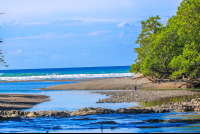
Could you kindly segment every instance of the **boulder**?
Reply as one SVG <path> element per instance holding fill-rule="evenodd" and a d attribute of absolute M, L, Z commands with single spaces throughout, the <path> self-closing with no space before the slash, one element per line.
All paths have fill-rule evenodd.
<path fill-rule="evenodd" d="M 71 113 L 70 116 L 83 115 L 88 115 L 103 114 L 108 114 L 116 112 L 115 111 L 111 109 L 107 109 L 101 108 L 100 107 L 96 108 L 89 107 L 87 108 L 83 108 L 78 110 Z"/>
<path fill-rule="evenodd" d="M 128 108 L 120 108 L 116 110 L 116 113 L 155 113 L 155 111 L 153 109 L 149 108 L 135 107 L 130 107 Z"/>
<path fill-rule="evenodd" d="M 35 113 L 35 112 L 30 112 L 27 116 L 27 117 L 36 118 L 34 117 L 38 117 L 40 116 Z"/>
<path fill-rule="evenodd" d="M 160 110 L 156 110 L 155 113 L 164 113 L 169 112 L 169 109 L 158 109 Z"/>

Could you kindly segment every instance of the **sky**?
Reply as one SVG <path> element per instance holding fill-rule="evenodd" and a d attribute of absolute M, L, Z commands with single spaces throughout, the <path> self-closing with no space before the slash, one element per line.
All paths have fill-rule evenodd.
<path fill-rule="evenodd" d="M 4 59 L 10 67 L 7 68 L 2 66 L 0 70 L 15 69 L 57 68 L 82 67 L 113 66 L 131 66 L 138 55 L 134 52 L 134 48 L 139 46 L 135 42 L 141 31 L 141 21 L 146 21 L 149 17 L 159 15 L 162 23 L 166 23 L 169 18 L 176 14 L 177 9 L 182 0 L 0 0 L 0 13 L 4 12 L 6 14 L 0 15 L 0 37 L 3 38 L 3 43 L 0 44 L 0 48 L 4 55 Z"/>

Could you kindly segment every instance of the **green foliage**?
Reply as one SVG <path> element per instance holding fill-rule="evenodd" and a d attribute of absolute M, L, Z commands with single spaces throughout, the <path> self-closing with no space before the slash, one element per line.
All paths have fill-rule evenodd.
<path fill-rule="evenodd" d="M 137 54 L 137 58 L 134 65 L 133 63 L 129 72 L 138 73 L 142 73 L 147 76 L 155 76 L 159 78 L 165 76 L 169 76 L 172 78 L 176 78 L 181 75 L 184 74 L 191 77 L 196 77 L 200 76 L 200 0 L 183 0 L 178 8 L 176 15 L 169 19 L 165 26 L 158 22 L 160 16 L 151 17 L 144 22 L 141 22 L 142 26 L 142 31 L 136 41 L 139 45 L 139 47 L 134 49 Z"/>
<path fill-rule="evenodd" d="M 144 21 L 141 22 L 142 26 L 142 31 L 136 41 L 137 44 L 139 44 L 139 47 L 134 49 L 137 54 L 137 59 L 135 60 L 136 64 L 134 64 L 130 67 L 132 67 L 130 71 L 136 73 L 140 72 L 140 67 L 141 69 L 142 62 L 145 58 L 147 54 L 150 50 L 150 45 L 151 43 L 154 39 L 154 34 L 158 32 L 163 26 L 162 24 L 157 21 L 158 20 L 160 19 L 159 16 L 155 16 L 157 17 L 149 17 L 149 19 L 148 20 L 144 22 Z"/>

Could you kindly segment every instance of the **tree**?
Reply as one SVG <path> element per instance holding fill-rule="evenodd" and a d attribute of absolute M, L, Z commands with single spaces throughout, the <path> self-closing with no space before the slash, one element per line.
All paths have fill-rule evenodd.
<path fill-rule="evenodd" d="M 132 67 L 130 71 L 131 72 L 137 73 L 141 71 L 141 68 L 146 57 L 148 52 L 150 51 L 150 47 L 153 40 L 154 40 L 155 34 L 163 28 L 163 25 L 156 20 L 158 20 L 160 19 L 159 16 L 155 16 L 157 17 L 149 17 L 149 19 L 146 19 L 148 20 L 144 22 L 143 20 L 141 23 L 142 27 L 142 31 L 136 41 L 136 44 L 139 44 L 139 47 L 134 49 L 137 54 L 137 59 L 134 61 L 137 62 L 130 67 Z"/>
<path fill-rule="evenodd" d="M 0 62 L 1 66 L 9 67 L 8 66 L 7 64 L 6 66 L 6 62 L 4 60 L 4 56 L 2 52 L 2 50 L 0 50 Z M 1 43 L 3 43 L 3 41 L 1 41 L 3 38 L 0 38 L 0 44 Z M 2 13 L 0 13 L 0 15 L 5 14 L 4 12 Z M 1 28 L 1 27 L 0 26 L 0 28 Z"/>
<path fill-rule="evenodd" d="M 176 70 L 177 71 L 173 72 L 172 77 L 176 77 L 181 74 L 184 73 L 191 78 L 200 76 L 200 27 L 200 1 L 198 0 L 182 0 L 181 5 L 178 10 L 176 20 L 173 21 L 177 24 L 174 27 L 178 30 L 177 34 L 179 37 L 179 42 L 183 44 L 184 44 L 184 46 L 181 54 L 177 56 L 175 56 L 170 64 L 170 66 Z"/>
<path fill-rule="evenodd" d="M 146 76 L 150 76 L 158 78 L 162 78 L 166 77 L 175 78 L 181 77 L 183 75 L 192 78 L 200 76 L 200 0 L 183 0 L 178 8 L 176 15 L 169 19 L 165 26 L 157 21 L 160 19 L 159 16 L 151 17 L 144 22 L 141 22 L 142 26 L 142 31 L 136 41 L 139 45 L 139 47 L 134 49 L 137 54 L 137 58 L 134 63 L 131 67 L 130 72 L 138 73 L 142 73 Z"/>

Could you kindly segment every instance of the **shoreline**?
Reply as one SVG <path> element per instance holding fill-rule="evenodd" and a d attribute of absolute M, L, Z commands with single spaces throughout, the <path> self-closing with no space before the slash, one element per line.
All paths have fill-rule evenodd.
<path fill-rule="evenodd" d="M 78 81 L 82 81 L 78 83 L 65 84 L 52 86 L 45 88 L 40 88 L 43 90 L 126 90 L 145 89 L 186 89 L 186 86 L 181 86 L 186 82 L 177 82 L 171 81 L 165 82 L 153 83 L 149 80 L 148 79 L 141 76 L 137 77 L 136 76 L 134 77 L 126 77 L 110 78 L 92 79 L 75 80 Z M 182 88 L 179 88 L 180 87 Z"/>
<path fill-rule="evenodd" d="M 75 83 L 65 84 L 52 86 L 45 88 L 41 88 L 41 90 L 92 90 L 96 90 L 96 92 L 91 92 L 94 93 L 104 94 L 107 96 L 111 95 L 110 98 L 106 98 L 102 100 L 97 99 L 97 103 L 102 103 L 109 102 L 107 103 L 128 102 L 147 102 L 156 101 L 164 98 L 177 97 L 189 95 L 200 94 L 197 92 L 195 92 L 183 90 L 178 90 L 152 91 L 145 90 L 147 91 L 134 91 L 136 86 L 137 88 L 135 89 L 169 89 L 169 86 L 173 86 L 170 88 L 173 89 L 179 86 L 183 83 L 181 82 L 171 82 L 157 83 L 153 83 L 146 78 L 144 78 L 141 76 L 138 77 L 137 76 L 133 77 L 129 77 L 109 78 L 86 79 L 72 80 L 42 80 L 45 81 L 61 81 L 59 82 L 68 81 L 82 81 L 78 83 Z M 49 96 L 39 95 L 33 95 L 25 94 L 21 95 L 17 94 L 0 94 L 1 98 L 0 99 L 0 110 L 3 109 L 7 110 L 10 109 L 18 110 L 31 108 L 35 105 L 48 101 L 49 101 Z M 123 91 L 111 91 L 113 90 L 125 90 Z M 23 82 L 31 82 L 29 81 L 20 81 Z M 100 92 L 97 90 L 106 90 L 104 91 L 100 91 Z M 14 82 L 20 82 L 18 81 L 11 81 Z M 42 81 L 40 80 L 35 80 L 38 81 Z M 164 85 L 169 85 L 167 86 Z M 10 96 L 15 96 L 13 97 Z"/>
<path fill-rule="evenodd" d="M 29 109 L 38 104 L 45 102 L 50 101 L 49 96 L 41 95 L 24 94 L 0 94 L 0 110 L 20 110 Z"/>

